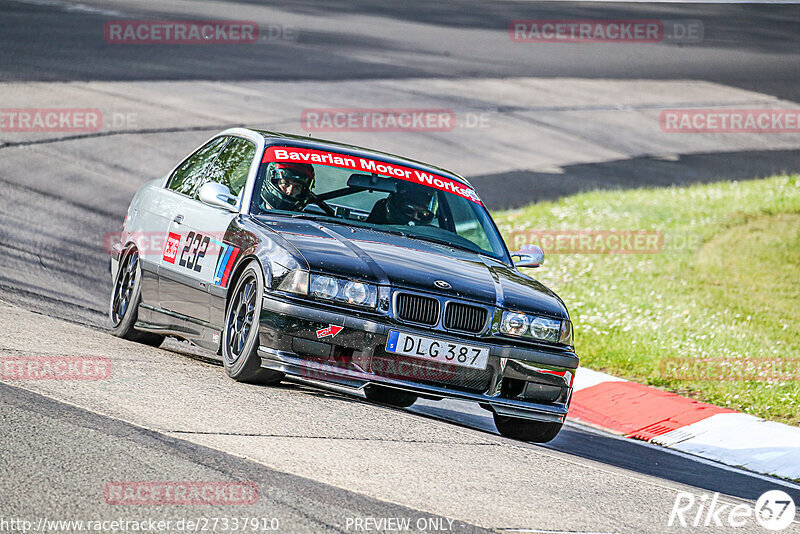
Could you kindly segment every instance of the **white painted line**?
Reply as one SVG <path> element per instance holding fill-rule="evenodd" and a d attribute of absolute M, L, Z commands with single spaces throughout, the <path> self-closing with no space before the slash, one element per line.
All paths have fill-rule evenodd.
<path fill-rule="evenodd" d="M 625 380 L 608 374 L 596 371 L 583 367 L 579 367 L 576 372 L 576 376 L 573 385 L 573 390 L 576 391 L 590 387 L 604 382 L 619 381 L 625 381 Z"/>
<path fill-rule="evenodd" d="M 792 480 L 800 479 L 800 428 L 766 420 L 750 415 L 739 413 L 726 413 L 715 415 L 652 439 L 650 443 L 686 453 L 696 458 L 705 459 L 717 465 L 725 465 L 767 475 L 773 475 Z M 625 380 L 581 366 L 577 371 L 573 390 L 578 391 L 601 383 Z"/>
<path fill-rule="evenodd" d="M 790 479 L 800 479 L 800 428 L 766 420 L 750 415 L 738 413 L 719 414 L 658 437 L 651 441 L 668 447 L 762 473 L 766 473 Z"/>
<path fill-rule="evenodd" d="M 635 440 L 614 434 L 604 430 L 573 420 L 568 420 L 565 426 L 575 426 L 580 428 L 585 431 L 598 434 L 602 436 L 634 443 L 639 446 L 651 448 L 699 463 L 742 475 L 755 478 L 794 490 L 800 490 L 800 486 L 796 483 L 788 481 L 740 467 L 732 466 L 717 460 L 712 460 L 696 454 L 690 453 L 656 444 L 639 440 Z M 742 502 L 747 502 L 743 498 Z"/>

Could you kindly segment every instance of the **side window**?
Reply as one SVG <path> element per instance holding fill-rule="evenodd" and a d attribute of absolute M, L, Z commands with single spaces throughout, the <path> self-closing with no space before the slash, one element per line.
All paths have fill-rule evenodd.
<path fill-rule="evenodd" d="M 195 190 L 195 195 L 203 183 L 210 182 L 220 183 L 228 187 L 232 195 L 238 196 L 245 184 L 255 155 L 256 147 L 254 143 L 242 138 L 233 138 L 223 150 Z"/>
<path fill-rule="evenodd" d="M 220 150 L 225 144 L 227 137 L 220 137 L 212 140 L 188 158 L 174 171 L 169 180 L 167 187 L 172 190 L 184 194 L 191 195 L 197 182 L 203 175 L 208 167 L 214 160 Z"/>

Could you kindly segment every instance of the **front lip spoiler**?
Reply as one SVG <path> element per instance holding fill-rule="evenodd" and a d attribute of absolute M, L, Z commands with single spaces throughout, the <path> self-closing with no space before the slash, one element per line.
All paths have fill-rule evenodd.
<path fill-rule="evenodd" d="M 330 383 L 354 391 L 363 391 L 367 385 L 376 384 L 424 395 L 478 402 L 500 415 L 544 422 L 563 423 L 568 411 L 567 405 L 549 405 L 472 393 L 424 384 L 415 383 L 383 377 L 354 370 L 345 369 L 309 361 L 292 352 L 282 351 L 260 346 L 258 352 L 262 362 L 262 367 L 281 372 L 303 381 L 311 382 L 322 387 L 330 387 Z"/>

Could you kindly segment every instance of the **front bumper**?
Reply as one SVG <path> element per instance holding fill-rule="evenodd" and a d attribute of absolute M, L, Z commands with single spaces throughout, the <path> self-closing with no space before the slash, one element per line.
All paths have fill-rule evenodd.
<path fill-rule="evenodd" d="M 578 357 L 570 352 L 511 345 L 474 337 L 445 334 L 391 321 L 387 318 L 372 319 L 284 300 L 272 295 L 265 295 L 260 320 L 260 341 L 259 352 L 263 367 L 308 380 L 328 382 L 356 390 L 375 384 L 411 392 L 430 398 L 453 398 L 474 401 L 500 415 L 549 422 L 563 422 L 567 414 Z M 485 370 L 477 370 L 388 353 L 383 350 L 390 330 L 489 348 L 489 360 Z M 344 327 L 334 336 L 318 337 L 317 332 L 332 325 Z"/>

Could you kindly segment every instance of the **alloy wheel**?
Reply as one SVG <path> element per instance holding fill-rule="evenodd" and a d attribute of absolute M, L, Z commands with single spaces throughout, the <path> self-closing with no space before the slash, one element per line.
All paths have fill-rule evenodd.
<path fill-rule="evenodd" d="M 246 343 L 254 324 L 255 318 L 257 283 L 254 277 L 249 276 L 243 282 L 235 296 L 230 310 L 227 324 L 228 334 L 228 347 L 229 351 L 226 357 L 230 363 L 237 361 L 242 355 Z"/>
<path fill-rule="evenodd" d="M 125 261 L 117 278 L 114 290 L 114 296 L 112 310 L 112 319 L 115 326 L 119 324 L 125 316 L 131 304 L 138 273 L 138 253 L 134 251 L 127 256 Z"/>

